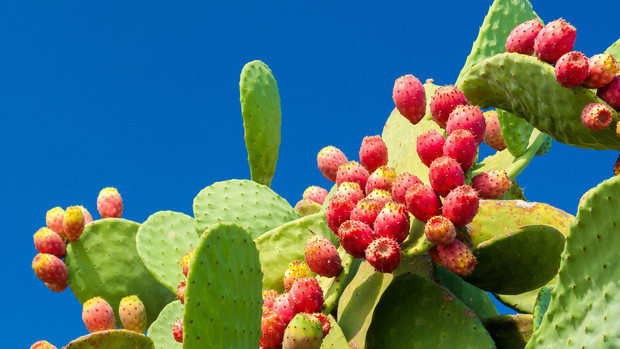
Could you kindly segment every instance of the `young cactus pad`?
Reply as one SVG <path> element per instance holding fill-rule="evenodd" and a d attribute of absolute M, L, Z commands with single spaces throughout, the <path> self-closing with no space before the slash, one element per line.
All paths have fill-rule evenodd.
<path fill-rule="evenodd" d="M 154 343 L 149 337 L 132 331 L 124 330 L 108 330 L 91 333 L 76 339 L 67 344 L 63 349 L 127 349 L 131 348 L 142 349 L 154 349 Z"/>
<path fill-rule="evenodd" d="M 167 305 L 160 313 L 158 317 L 147 330 L 147 336 L 152 339 L 155 345 L 155 349 L 180 349 L 183 347 L 182 343 L 177 342 L 173 336 L 172 327 L 175 322 L 183 317 L 184 311 L 184 306 L 177 300 Z"/>
<path fill-rule="evenodd" d="M 530 137 L 533 131 L 533 127 L 525 120 L 498 108 L 497 111 L 498 118 L 501 126 L 502 136 L 506 144 L 506 148 L 514 157 L 518 157 L 524 154 L 528 148 Z"/>

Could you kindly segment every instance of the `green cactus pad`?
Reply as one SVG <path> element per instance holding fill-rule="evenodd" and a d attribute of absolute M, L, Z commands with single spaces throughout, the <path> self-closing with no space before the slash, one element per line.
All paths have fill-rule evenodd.
<path fill-rule="evenodd" d="M 459 75 L 459 81 L 465 73 L 476 64 L 485 59 L 493 56 L 499 53 L 505 52 L 505 46 L 506 40 L 511 31 L 519 24 L 537 17 L 530 2 L 526 0 L 522 1 L 517 0 L 495 0 L 491 6 L 480 28 L 478 36 L 476 40 L 473 44 L 472 49 Z"/>
<path fill-rule="evenodd" d="M 137 295 L 144 304 L 147 312 L 147 326 L 151 324 L 157 317 L 162 308 L 175 299 L 175 295 L 158 282 L 146 268 L 136 250 L 136 235 L 140 225 L 134 222 L 118 218 L 106 218 L 86 225 L 82 236 L 68 245 L 65 260 L 69 272 L 68 284 L 81 304 L 94 297 L 101 297 L 109 303 L 113 309 L 117 309 L 122 298 L 129 295 Z M 116 322 L 120 327 L 121 323 L 116 311 Z"/>
<path fill-rule="evenodd" d="M 522 349 L 532 336 L 532 315 L 528 314 L 517 314 L 513 315 L 503 315 L 485 319 L 483 319 L 483 324 L 495 342 L 497 348 L 508 349 Z"/>
<path fill-rule="evenodd" d="M 544 315 L 548 309 L 551 297 L 551 292 L 554 288 L 554 285 L 548 285 L 541 288 L 539 292 L 534 306 L 533 313 L 533 329 L 535 330 L 539 327 L 542 322 Z"/>
<path fill-rule="evenodd" d="M 266 186 L 247 180 L 230 180 L 221 182 L 217 182 L 205 188 L 195 197 L 193 205 L 196 231 L 200 234 L 206 230 L 210 225 L 221 222 L 229 222 L 237 224 L 250 233 L 254 239 L 266 232 L 282 224 L 300 218 L 299 214 L 295 212 L 289 203 Z"/>
<path fill-rule="evenodd" d="M 329 314 L 337 304 L 341 294 L 344 290 L 345 284 L 348 279 L 349 274 L 354 258 L 350 255 L 341 247 L 339 247 L 338 252 L 341 259 L 342 270 L 341 270 L 340 274 L 335 277 L 329 278 L 318 275 L 316 277 L 323 292 L 324 296 L 324 303 L 322 309 L 322 313 Z"/>
<path fill-rule="evenodd" d="M 619 39 L 614 43 L 610 46 L 610 47 L 606 49 L 605 53 L 611 53 L 614 58 L 615 58 L 617 62 L 620 62 L 620 39 Z"/>
<path fill-rule="evenodd" d="M 321 347 L 321 349 L 348 349 L 350 348 L 346 339 L 340 327 L 332 315 L 328 315 L 330 322 L 331 328 L 327 336 L 324 337 Z"/>
<path fill-rule="evenodd" d="M 479 105 L 483 108 L 494 107 L 504 109 L 526 120 L 539 130 L 548 134 L 556 140 L 566 144 L 583 148 L 620 150 L 620 137 L 617 136 L 613 127 L 609 127 L 601 131 L 592 131 L 583 126 L 581 119 L 581 112 L 587 104 L 596 102 L 603 103 L 593 92 L 584 87 L 564 88 L 556 82 L 553 66 L 539 60 L 535 57 L 512 53 L 504 53 L 485 60 L 472 67 L 462 78 L 459 86 L 467 97 L 470 103 Z M 614 119 L 618 121 L 617 112 L 613 111 Z"/>
<path fill-rule="evenodd" d="M 523 313 L 527 313 L 531 314 L 533 311 L 537 296 L 539 292 L 542 287 L 534 290 L 529 291 L 525 292 L 515 295 L 510 295 L 494 294 L 498 301 L 510 308 L 518 312 Z M 557 276 L 548 283 L 548 285 L 555 284 Z"/>
<path fill-rule="evenodd" d="M 258 252 L 250 234 L 237 225 L 229 223 L 220 223 L 210 227 L 196 249 L 189 269 L 185 300 L 183 349 L 200 348 L 256 348 L 261 335 L 262 300 L 261 291 L 261 273 Z"/>
<path fill-rule="evenodd" d="M 66 345 L 63 349 L 154 349 L 154 343 L 149 337 L 132 331 L 124 330 L 106 330 L 89 334 L 76 339 Z"/>
<path fill-rule="evenodd" d="M 619 232 L 620 222 L 620 176 L 615 176 L 598 185 L 585 201 L 579 210 L 568 235 L 556 286 L 552 292 L 549 307 L 540 326 L 535 332 L 527 348 L 620 348 L 620 333 L 617 326 L 620 321 L 620 266 L 617 262 L 618 256 L 617 246 L 620 246 L 620 236 Z"/>
<path fill-rule="evenodd" d="M 277 83 L 269 67 L 261 61 L 253 61 L 246 64 L 242 71 L 239 85 L 240 91 L 240 100 L 245 132 L 245 140 L 248 153 L 248 160 L 250 167 L 252 180 L 263 185 L 269 186 L 274 175 L 278 158 L 279 147 L 281 140 L 281 113 L 280 98 Z"/>
<path fill-rule="evenodd" d="M 330 240 L 335 246 L 339 246 L 338 238 L 332 233 L 328 226 L 323 213 L 310 215 L 288 223 L 266 233 L 256 239 L 256 245 L 260 253 L 261 268 L 263 273 L 263 290 L 274 289 L 281 293 L 285 290 L 282 281 L 285 272 L 290 262 L 294 260 L 304 260 L 305 256 L 304 253 L 306 241 L 314 235 L 318 234 L 323 236 Z"/>
<path fill-rule="evenodd" d="M 464 279 L 470 283 L 487 291 L 504 294 L 518 294 L 543 286 L 555 276 L 559 267 L 561 253 L 564 247 L 565 237 L 557 230 L 552 227 L 541 225 L 533 225 L 519 228 L 512 232 L 499 235 L 476 246 L 472 250 L 477 261 L 474 271 Z"/>
<path fill-rule="evenodd" d="M 420 276 L 411 274 L 404 274 L 394 279 L 384 292 L 374 311 L 369 329 L 366 338 L 366 348 L 461 348 L 465 347 L 478 348 L 495 348 L 494 343 L 475 313 L 467 307 L 451 293 L 434 282 Z"/>
<path fill-rule="evenodd" d="M 525 120 L 503 110 L 496 109 L 501 128 L 502 136 L 506 144 L 506 148 L 514 157 L 518 157 L 524 154 L 528 148 L 530 137 L 533 131 L 533 127 Z"/>
<path fill-rule="evenodd" d="M 524 195 L 524 192 L 522 188 L 521 188 L 516 180 L 513 180 L 513 182 L 510 188 L 503 196 L 498 199 L 501 200 L 518 200 L 527 201 Z"/>
<path fill-rule="evenodd" d="M 547 137 L 543 143 L 537 151 L 535 155 L 537 156 L 541 156 L 545 154 L 550 151 L 551 148 L 553 143 L 553 139 L 549 136 L 547 134 Z"/>
<path fill-rule="evenodd" d="M 325 199 L 323 204 L 322 204 L 320 212 L 325 212 L 326 209 L 330 199 L 331 199 L 337 190 L 338 187 L 335 183 L 329 191 Z"/>
<path fill-rule="evenodd" d="M 182 213 L 167 211 L 160 211 L 150 216 L 138 229 L 136 240 L 137 250 L 145 265 L 157 280 L 173 292 L 176 292 L 177 286 L 184 278 L 180 261 L 182 257 L 195 247 L 199 237 L 194 227 L 194 219 Z"/>
<path fill-rule="evenodd" d="M 147 332 L 147 336 L 152 339 L 155 345 L 155 349 L 180 349 L 184 346 L 182 344 L 176 341 L 173 335 L 172 327 L 175 322 L 183 318 L 184 310 L 184 306 L 177 300 L 167 305 L 161 312 L 156 320 L 152 323 Z"/>
<path fill-rule="evenodd" d="M 498 312 L 488 294 L 484 291 L 466 282 L 460 277 L 441 266 L 437 266 L 435 273 L 435 278 L 438 284 L 446 288 L 467 306 L 474 311 L 479 318 L 484 318 L 497 316 Z"/>

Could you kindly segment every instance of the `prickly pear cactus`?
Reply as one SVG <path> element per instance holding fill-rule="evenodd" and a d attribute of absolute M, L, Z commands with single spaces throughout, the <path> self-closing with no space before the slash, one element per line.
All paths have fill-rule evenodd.
<path fill-rule="evenodd" d="M 156 349 L 181 349 L 183 344 L 176 341 L 173 336 L 172 327 L 176 321 L 183 318 L 184 306 L 178 301 L 174 301 L 167 305 L 161 312 L 158 317 L 147 330 L 147 335 L 153 342 Z"/>
<path fill-rule="evenodd" d="M 148 349 L 153 349 L 155 348 L 152 340 L 147 336 L 132 331 L 124 330 L 107 330 L 93 333 L 83 336 L 67 344 L 63 349 Z"/>

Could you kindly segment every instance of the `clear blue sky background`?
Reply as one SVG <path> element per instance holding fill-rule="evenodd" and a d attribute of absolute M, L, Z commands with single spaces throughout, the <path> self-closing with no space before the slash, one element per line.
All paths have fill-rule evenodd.
<path fill-rule="evenodd" d="M 30 265 L 35 253 L 32 234 L 45 223 L 45 211 L 55 206 L 85 205 L 97 219 L 96 198 L 101 187 L 118 187 L 125 201 L 125 218 L 141 222 L 158 210 L 173 210 L 192 214 L 192 198 L 204 187 L 221 180 L 249 177 L 240 111 L 238 81 L 244 63 L 258 58 L 270 66 L 278 80 L 283 110 L 282 141 L 278 165 L 272 188 L 294 205 L 308 185 L 329 186 L 316 167 L 316 153 L 330 143 L 342 149 L 351 158 L 356 158 L 362 137 L 379 133 L 393 106 L 391 95 L 394 79 L 408 73 L 443 84 L 453 84 L 466 58 L 491 1 L 469 1 L 368 3 L 314 2 L 310 5 L 291 2 L 218 2 L 107 1 L 102 3 L 67 1 L 6 1 L 0 9 L 0 116 L 0 150 L 3 162 L 2 181 L 5 264 L 0 344 L 4 348 L 27 348 L 38 339 L 47 339 L 59 347 L 87 332 L 81 320 L 81 307 L 70 291 L 53 294 L 35 277 Z M 582 150 L 555 143 L 551 153 L 535 159 L 519 179 L 529 200 L 546 202 L 574 214 L 582 193 L 611 175 L 618 152 Z M 577 49 L 589 56 L 601 52 L 619 37 L 617 1 L 534 1 L 535 10 L 546 22 L 562 17 L 577 27 Z"/>

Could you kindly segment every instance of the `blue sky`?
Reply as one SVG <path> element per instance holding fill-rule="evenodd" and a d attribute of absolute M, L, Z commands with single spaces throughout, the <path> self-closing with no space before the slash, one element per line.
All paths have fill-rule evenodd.
<path fill-rule="evenodd" d="M 30 266 L 36 252 L 31 237 L 45 222 L 45 211 L 55 206 L 85 205 L 97 219 L 96 198 L 101 187 L 117 186 L 125 201 L 125 218 L 140 222 L 159 209 L 192 213 L 192 199 L 202 188 L 214 182 L 234 178 L 250 178 L 239 103 L 238 77 L 245 62 L 258 59 L 268 64 L 277 78 L 282 102 L 283 118 L 280 156 L 272 188 L 294 205 L 307 185 L 329 186 L 316 167 L 316 153 L 325 145 L 335 145 L 355 159 L 363 136 L 379 134 L 393 106 L 391 91 L 395 78 L 411 73 L 423 81 L 432 77 L 437 84 L 453 84 L 466 58 L 491 1 L 355 3 L 317 2 L 298 4 L 291 2 L 135 2 L 19 1 L 3 4 L 0 14 L 0 110 L 0 150 L 4 164 L 1 176 L 8 273 L 3 293 L 6 303 L 1 320 L 3 347 L 26 348 L 38 339 L 47 339 L 58 347 L 87 332 L 81 320 L 81 306 L 69 290 L 54 295 L 35 277 Z M 519 178 L 529 200 L 546 202 L 574 214 L 582 193 L 612 175 L 612 166 L 619 152 L 584 150 L 555 143 L 549 154 L 536 158 Z M 596 3 L 533 1 L 534 8 L 545 22 L 562 17 L 577 27 L 577 49 L 589 56 L 602 51 L 620 37 L 616 18 L 620 5 L 615 1 L 600 1 Z"/>

